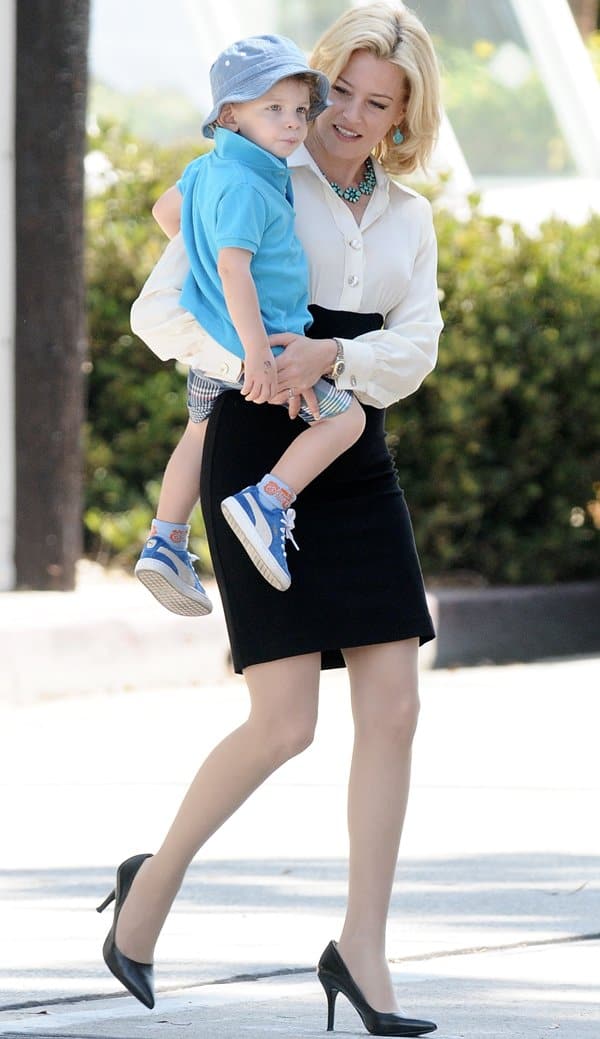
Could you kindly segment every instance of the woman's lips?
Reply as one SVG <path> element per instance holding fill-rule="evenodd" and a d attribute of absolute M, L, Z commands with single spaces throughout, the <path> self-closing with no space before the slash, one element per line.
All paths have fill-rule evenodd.
<path fill-rule="evenodd" d="M 333 124 L 334 129 L 341 138 L 349 141 L 358 139 L 361 135 L 347 129 L 336 124 Z"/>

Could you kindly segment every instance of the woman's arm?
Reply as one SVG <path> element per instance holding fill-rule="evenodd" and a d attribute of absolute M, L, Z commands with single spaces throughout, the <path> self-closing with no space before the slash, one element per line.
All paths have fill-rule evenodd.
<path fill-rule="evenodd" d="M 164 232 L 169 238 L 173 238 L 180 230 L 180 225 L 181 203 L 182 199 L 180 191 L 176 186 L 172 186 L 161 195 L 152 208 L 152 214 L 154 218 Z"/>

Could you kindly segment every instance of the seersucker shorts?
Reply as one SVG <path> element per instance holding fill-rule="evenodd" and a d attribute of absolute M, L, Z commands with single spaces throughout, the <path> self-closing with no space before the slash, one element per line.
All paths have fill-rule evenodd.
<path fill-rule="evenodd" d="M 188 375 L 187 388 L 188 395 L 187 400 L 189 419 L 195 423 L 200 423 L 208 419 L 218 397 L 228 390 L 241 389 L 243 382 L 225 382 L 211 377 L 198 369 L 190 368 Z M 322 377 L 313 388 L 318 402 L 321 419 L 333 417 L 347 411 L 352 400 L 352 395 L 349 391 L 338 389 L 333 382 Z M 316 421 L 304 405 L 300 408 L 299 417 L 309 424 Z"/>

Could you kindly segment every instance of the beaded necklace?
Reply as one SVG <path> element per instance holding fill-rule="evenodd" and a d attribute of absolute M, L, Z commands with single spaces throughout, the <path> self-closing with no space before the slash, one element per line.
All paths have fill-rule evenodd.
<path fill-rule="evenodd" d="M 376 185 L 376 177 L 372 160 L 370 156 L 365 160 L 365 174 L 358 186 L 349 186 L 343 190 L 337 182 L 331 181 L 327 178 L 331 187 L 339 197 L 352 204 L 357 203 L 363 195 L 368 196 L 372 195 Z"/>

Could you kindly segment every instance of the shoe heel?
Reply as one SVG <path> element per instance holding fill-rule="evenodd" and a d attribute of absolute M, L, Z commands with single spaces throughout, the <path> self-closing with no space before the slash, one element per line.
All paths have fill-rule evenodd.
<path fill-rule="evenodd" d="M 334 1029 L 335 1003 L 339 990 L 332 986 L 331 986 L 320 977 L 319 979 L 324 989 L 327 999 L 328 1008 L 327 1031 L 333 1031 Z"/>
<path fill-rule="evenodd" d="M 105 900 L 95 909 L 99 913 L 103 912 L 105 908 L 106 908 L 115 900 L 116 896 L 116 891 L 114 888 L 109 894 Z"/>

